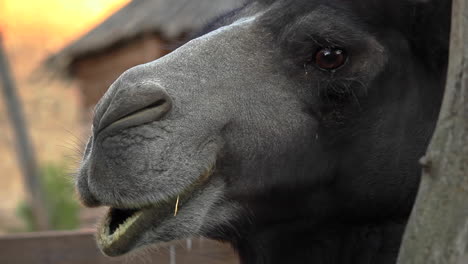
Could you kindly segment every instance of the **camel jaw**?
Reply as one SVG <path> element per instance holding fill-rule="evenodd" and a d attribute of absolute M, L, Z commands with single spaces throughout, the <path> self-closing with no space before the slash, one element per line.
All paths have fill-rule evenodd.
<path fill-rule="evenodd" d="M 159 201 L 149 206 L 135 207 L 131 209 L 122 209 L 111 207 L 97 229 L 96 237 L 97 243 L 102 252 L 109 256 L 117 256 L 125 254 L 138 247 L 142 246 L 140 240 L 150 230 L 156 230 L 166 223 L 180 221 L 177 217 L 180 210 L 183 213 L 183 206 L 196 197 L 196 193 L 203 192 L 204 185 L 209 183 L 209 179 L 213 172 L 212 167 L 204 173 L 194 182 L 186 188 L 180 193 L 168 199 Z M 164 240 L 160 242 L 168 242 Z"/>

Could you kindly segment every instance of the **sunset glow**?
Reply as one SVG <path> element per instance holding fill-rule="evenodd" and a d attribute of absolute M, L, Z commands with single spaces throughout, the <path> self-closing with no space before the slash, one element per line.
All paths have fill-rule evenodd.
<path fill-rule="evenodd" d="M 130 0 L 0 0 L 0 29 L 5 32 L 9 38 L 14 38 L 20 36 L 34 36 L 42 34 L 56 34 L 62 39 L 69 39 L 83 33 L 129 1 Z"/>

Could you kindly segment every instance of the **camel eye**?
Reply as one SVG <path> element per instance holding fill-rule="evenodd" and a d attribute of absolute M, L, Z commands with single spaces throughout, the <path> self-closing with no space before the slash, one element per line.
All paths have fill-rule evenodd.
<path fill-rule="evenodd" d="M 318 67 L 324 70 L 334 70 L 344 65 L 347 59 L 347 56 L 345 51 L 341 49 L 337 48 L 323 48 L 319 50 L 318 50 L 315 56 L 315 62 Z"/>

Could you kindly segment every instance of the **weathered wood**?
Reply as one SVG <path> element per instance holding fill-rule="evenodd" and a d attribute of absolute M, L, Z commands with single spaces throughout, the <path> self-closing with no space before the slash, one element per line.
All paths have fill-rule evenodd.
<path fill-rule="evenodd" d="M 453 10 L 450 57 L 445 96 L 436 130 L 426 155 L 422 160 L 424 169 L 418 197 L 406 231 L 399 258 L 398 264 L 468 264 L 468 0 L 453 0 Z"/>
<path fill-rule="evenodd" d="M 187 245 L 186 241 L 178 241 L 162 246 L 157 249 L 149 251 L 145 250 L 132 256 L 114 258 L 110 258 L 103 256 L 96 246 L 92 230 L 80 231 L 31 233 L 12 235 L 0 237 L 0 263 L 17 264 L 103 264 L 126 264 L 130 263 L 134 264 L 143 263 L 172 264 L 187 264 L 191 263 L 216 264 L 237 264 L 238 260 L 229 246 L 209 240 L 203 240 L 196 238 L 192 239 L 191 245 Z"/>
<path fill-rule="evenodd" d="M 24 116 L 20 102 L 16 93 L 16 88 L 11 73 L 5 50 L 3 47 L 2 34 L 0 31 L 0 81 L 3 93 L 3 97 L 16 138 L 16 149 L 26 188 L 27 200 L 31 207 L 33 212 L 35 228 L 38 230 L 47 230 L 50 226 L 41 184 L 39 177 L 39 173 L 34 153 L 33 147 L 28 136 L 26 124 L 24 120 Z"/>

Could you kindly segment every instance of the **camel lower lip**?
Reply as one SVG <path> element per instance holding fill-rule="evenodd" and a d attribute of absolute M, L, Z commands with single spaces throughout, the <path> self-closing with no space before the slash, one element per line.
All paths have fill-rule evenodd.
<path fill-rule="evenodd" d="M 128 231 L 141 216 L 144 212 L 141 210 L 135 210 L 130 216 L 126 218 L 123 222 L 119 223 L 115 226 L 113 217 L 113 212 L 120 209 L 110 208 L 108 213 L 103 223 L 100 227 L 98 231 L 98 242 L 103 251 L 106 251 L 106 249 L 111 248 L 115 243 L 119 241 L 122 236 Z"/>
<path fill-rule="evenodd" d="M 140 209 L 132 209 L 130 214 L 123 219 L 116 220 L 116 211 L 126 211 L 121 209 L 110 208 L 106 216 L 97 231 L 97 243 L 102 252 L 109 256 L 118 256 L 126 253 L 132 250 L 139 239 L 152 225 L 157 225 L 171 217 L 171 210 L 175 199 L 169 199 L 164 201 L 160 201 L 157 205 Z"/>
<path fill-rule="evenodd" d="M 203 185 L 209 178 L 213 172 L 212 167 L 204 173 L 193 183 L 177 195 L 165 200 L 157 202 L 152 206 L 148 206 L 138 209 L 124 209 L 110 208 L 104 220 L 100 225 L 97 231 L 97 240 L 99 248 L 108 256 L 116 256 L 124 254 L 130 251 L 134 247 L 136 242 L 143 233 L 151 226 L 156 226 L 164 221 L 166 221 L 173 217 L 177 217 L 177 212 L 181 210 L 184 204 L 189 200 L 193 193 Z"/>

